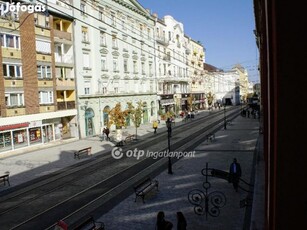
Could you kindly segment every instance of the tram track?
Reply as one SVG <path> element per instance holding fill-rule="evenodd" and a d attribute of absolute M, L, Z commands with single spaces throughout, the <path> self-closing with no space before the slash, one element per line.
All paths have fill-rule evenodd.
<path fill-rule="evenodd" d="M 82 208 L 85 207 L 104 196 L 109 195 L 109 191 L 111 191 L 124 183 L 132 182 L 140 172 L 154 164 L 158 164 L 161 159 L 145 158 L 137 161 L 132 158 L 123 157 L 122 159 L 118 160 L 113 159 L 110 153 L 85 162 L 83 165 L 79 164 L 75 167 L 70 167 L 61 173 L 50 177 L 31 186 L 0 198 L 0 225 L 6 229 L 33 229 L 33 226 L 44 223 L 41 229 L 45 229 L 52 225 L 58 220 L 70 217 L 77 212 L 82 212 Z M 204 117 L 202 117 L 173 128 L 173 142 L 171 148 L 174 151 L 193 139 L 196 140 L 199 135 L 216 126 L 221 127 L 223 122 L 223 111 Z M 131 149 L 135 148 L 153 151 L 162 151 L 168 149 L 164 143 L 166 138 L 166 134 L 161 134 L 157 138 L 123 147 L 123 150 Z M 239 110 L 234 107 L 232 110 L 227 110 L 229 119 L 239 114 Z M 195 130 L 192 134 L 187 135 L 187 128 Z"/>

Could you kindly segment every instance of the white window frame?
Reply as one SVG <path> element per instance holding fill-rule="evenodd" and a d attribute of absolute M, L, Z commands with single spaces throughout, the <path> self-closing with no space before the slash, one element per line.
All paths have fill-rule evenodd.
<path fill-rule="evenodd" d="M 39 91 L 39 104 L 53 104 L 54 102 L 53 91 Z"/>
<path fill-rule="evenodd" d="M 21 79 L 22 77 L 22 66 L 19 64 L 7 63 L 3 63 L 3 76 L 6 77 L 18 78 Z M 10 76 L 10 67 L 13 67 L 14 69 L 14 76 Z M 4 70 L 6 71 L 6 75 L 5 76 Z M 18 68 L 19 70 L 19 76 L 18 73 Z"/>
<path fill-rule="evenodd" d="M 24 106 L 24 93 L 18 92 L 9 92 L 11 93 L 5 93 L 6 105 L 6 106 L 10 107 L 19 106 Z M 16 98 L 17 100 L 17 104 L 12 103 L 12 97 L 14 96 L 18 97 Z"/>
<path fill-rule="evenodd" d="M 37 73 L 38 79 L 52 79 L 51 66 L 45 65 L 37 65 Z"/>
<path fill-rule="evenodd" d="M 12 35 L 14 34 L 9 34 L 1 33 L 2 41 L 1 43 L 2 47 L 16 49 L 20 49 L 20 36 Z M 7 44 L 8 42 L 7 43 L 7 38 L 8 36 L 12 36 L 13 38 L 13 47 L 8 46 Z"/>

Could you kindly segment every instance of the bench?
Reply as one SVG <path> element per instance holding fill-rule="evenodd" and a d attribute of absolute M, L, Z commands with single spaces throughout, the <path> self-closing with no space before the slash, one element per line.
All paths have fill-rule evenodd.
<path fill-rule="evenodd" d="M 126 137 L 124 142 L 127 144 L 132 141 L 136 139 L 136 135 L 134 134 L 130 135 L 129 135 Z"/>
<path fill-rule="evenodd" d="M 207 142 L 210 142 L 208 141 L 213 142 L 211 141 L 215 140 L 215 134 L 213 133 L 209 133 L 207 136 Z"/>
<path fill-rule="evenodd" d="M 136 194 L 135 201 L 136 203 L 137 197 L 141 197 L 143 202 L 144 203 L 145 203 L 144 199 L 146 194 L 150 192 L 153 188 L 156 188 L 158 191 L 158 186 L 159 184 L 157 180 L 153 180 L 149 178 L 147 178 L 139 184 L 135 186 L 134 185 L 135 196 Z"/>
<path fill-rule="evenodd" d="M 85 230 L 83 229 L 92 230 L 102 230 L 106 229 L 104 227 L 104 223 L 102 222 L 95 221 L 93 217 L 91 216 L 87 218 L 82 222 L 78 224 L 80 225 L 75 226 L 73 229 L 74 230 Z"/>
<path fill-rule="evenodd" d="M 1 180 L 4 184 L 5 185 L 6 185 L 6 181 L 10 187 L 9 176 L 9 172 L 5 172 L 5 174 L 0 176 L 0 182 Z"/>
<path fill-rule="evenodd" d="M 82 149 L 74 152 L 74 158 L 77 158 L 77 156 L 79 160 L 80 159 L 80 155 L 87 154 L 87 155 L 91 155 L 91 147 L 87 147 L 87 148 Z"/>

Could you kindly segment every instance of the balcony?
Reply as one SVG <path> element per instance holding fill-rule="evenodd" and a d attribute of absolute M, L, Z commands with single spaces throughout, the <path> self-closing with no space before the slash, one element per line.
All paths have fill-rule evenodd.
<path fill-rule="evenodd" d="M 57 30 L 55 28 L 54 33 L 54 37 L 56 37 L 62 39 L 68 40 L 71 41 L 72 39 L 71 33 L 63 31 Z"/>
<path fill-rule="evenodd" d="M 65 102 L 57 102 L 57 109 L 60 110 L 64 110 L 73 109 L 77 108 L 75 106 L 75 101 L 67 101 Z"/>
<path fill-rule="evenodd" d="M 164 37 L 162 37 L 158 36 L 157 38 L 156 36 L 156 41 L 161 44 L 165 46 L 168 46 L 169 44 L 169 40 L 168 40 Z"/>
<path fill-rule="evenodd" d="M 74 60 L 73 62 L 73 55 L 65 54 L 67 55 L 60 55 L 57 53 L 55 53 L 55 62 L 58 63 L 73 64 Z"/>

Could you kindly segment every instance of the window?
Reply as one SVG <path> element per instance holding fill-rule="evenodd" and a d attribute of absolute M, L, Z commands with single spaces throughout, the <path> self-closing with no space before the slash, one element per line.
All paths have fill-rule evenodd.
<path fill-rule="evenodd" d="M 86 5 L 83 1 L 82 3 L 81 1 L 80 6 L 81 15 L 85 15 L 86 13 Z"/>
<path fill-rule="evenodd" d="M 114 87 L 114 92 L 117 93 L 119 92 L 118 87 Z"/>
<path fill-rule="evenodd" d="M 40 40 L 36 40 L 36 52 L 44 54 L 51 54 L 51 46 L 50 42 Z"/>
<path fill-rule="evenodd" d="M 39 94 L 39 103 L 42 104 L 52 104 L 53 102 L 53 91 L 40 91 Z"/>
<path fill-rule="evenodd" d="M 83 69 L 90 69 L 90 57 L 89 53 L 83 53 Z"/>
<path fill-rule="evenodd" d="M 141 64 L 142 73 L 144 76 L 145 72 L 145 63 L 143 61 Z"/>
<path fill-rule="evenodd" d="M 105 21 L 104 8 L 100 7 L 99 8 L 99 20 L 104 21 Z"/>
<path fill-rule="evenodd" d="M 101 57 L 101 70 L 106 71 L 107 69 L 107 65 L 106 60 L 107 62 L 106 57 Z"/>
<path fill-rule="evenodd" d="M 118 60 L 117 59 L 113 59 L 113 72 L 118 72 Z"/>
<path fill-rule="evenodd" d="M 138 72 L 137 65 L 137 61 L 133 61 L 133 72 L 136 73 Z"/>
<path fill-rule="evenodd" d="M 116 20 L 115 13 L 112 12 L 111 15 L 111 24 L 112 26 L 116 26 Z"/>
<path fill-rule="evenodd" d="M 126 30 L 126 25 L 125 20 L 121 20 L 122 29 L 125 30 Z"/>
<path fill-rule="evenodd" d="M 89 80 L 85 80 L 87 81 L 84 81 L 84 93 L 85 95 L 89 95 L 90 93 L 90 88 L 91 82 Z"/>
<path fill-rule="evenodd" d="M 105 94 L 107 93 L 107 87 L 102 87 L 102 93 Z"/>
<path fill-rule="evenodd" d="M 49 23 L 49 16 L 47 16 L 44 14 L 35 13 L 34 15 L 34 19 L 35 25 L 40 27 L 49 28 L 50 24 Z"/>
<path fill-rule="evenodd" d="M 152 76 L 153 75 L 152 70 L 152 63 L 149 63 L 149 76 Z"/>
<path fill-rule="evenodd" d="M 140 34 L 140 36 L 143 37 L 143 25 L 141 23 L 139 26 Z"/>
<path fill-rule="evenodd" d="M 118 48 L 117 39 L 116 35 L 112 35 L 112 47 L 114 48 Z"/>
<path fill-rule="evenodd" d="M 151 37 L 151 32 L 150 28 L 147 28 L 147 36 L 149 40 Z"/>
<path fill-rule="evenodd" d="M 19 49 L 20 45 L 20 37 L 18 36 L 7 34 L 1 34 L 0 36 L 1 41 L 1 45 L 4 47 L 11 48 Z"/>
<path fill-rule="evenodd" d="M 124 72 L 127 73 L 128 71 L 128 61 L 126 58 L 124 61 Z"/>
<path fill-rule="evenodd" d="M 100 34 L 100 45 L 105 47 L 106 45 L 106 33 L 101 31 Z"/>
<path fill-rule="evenodd" d="M 23 106 L 24 104 L 24 93 L 7 93 L 6 92 L 5 97 L 6 106 L 10 107 L 11 106 Z"/>
<path fill-rule="evenodd" d="M 51 73 L 51 68 L 50 66 L 38 65 L 37 68 L 37 74 L 39 79 L 43 79 L 47 78 L 50 79 L 52 78 Z"/>
<path fill-rule="evenodd" d="M 82 27 L 82 42 L 84 42 L 88 43 L 89 41 L 88 32 L 88 28 L 83 26 Z"/>
<path fill-rule="evenodd" d="M 3 64 L 3 76 L 5 77 L 9 77 L 22 78 L 22 69 L 21 65 L 13 64 Z"/>

